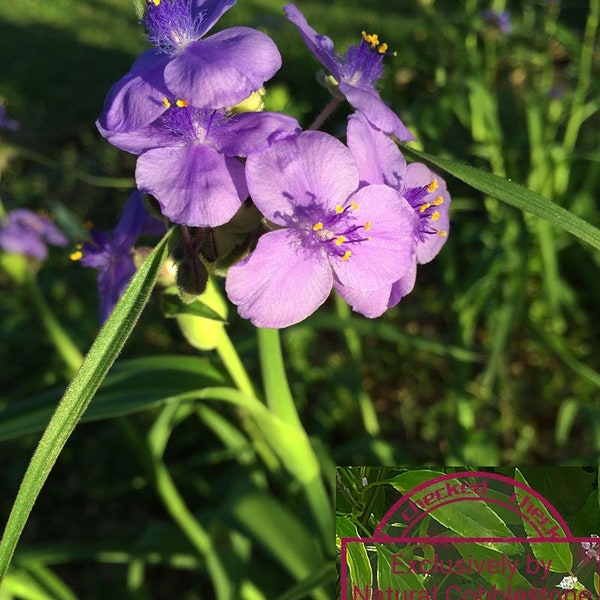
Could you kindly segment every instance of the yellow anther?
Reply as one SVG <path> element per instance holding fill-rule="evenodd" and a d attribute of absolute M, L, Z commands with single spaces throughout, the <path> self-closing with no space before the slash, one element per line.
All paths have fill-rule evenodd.
<path fill-rule="evenodd" d="M 72 261 L 76 261 L 80 260 L 83 256 L 83 254 L 80 250 L 76 250 L 70 254 L 70 258 Z"/>
<path fill-rule="evenodd" d="M 344 212 L 344 208 L 340 205 L 336 205 L 335 210 L 336 213 L 339 214 L 343 213 Z"/>
<path fill-rule="evenodd" d="M 430 184 L 428 185 L 427 189 L 429 193 L 433 192 L 435 190 L 439 187 L 438 184 L 437 178 L 434 178 Z"/>
<path fill-rule="evenodd" d="M 383 43 L 379 46 L 378 51 L 378 52 L 383 54 L 387 51 L 388 47 L 388 45 L 387 43 Z"/>
<path fill-rule="evenodd" d="M 188 106 L 188 102 L 183 99 L 179 99 L 176 101 L 176 105 L 181 108 L 183 107 L 187 107 Z"/>
<path fill-rule="evenodd" d="M 364 226 L 365 230 L 368 231 L 371 229 L 371 222 L 369 221 L 367 221 Z"/>
<path fill-rule="evenodd" d="M 380 44 L 379 39 L 377 34 L 368 34 L 364 31 L 362 31 L 361 34 L 364 40 L 371 45 L 372 49 L 376 47 Z"/>
<path fill-rule="evenodd" d="M 163 97 L 162 102 L 166 109 L 170 108 L 171 104 L 169 100 L 165 97 Z"/>
<path fill-rule="evenodd" d="M 324 227 L 322 222 L 316 222 L 312 227 L 313 231 L 319 231 L 323 229 L 323 227 Z"/>
<path fill-rule="evenodd" d="M 352 202 L 350 206 L 351 206 L 353 210 L 357 210 L 359 209 L 359 205 L 355 202 Z"/>
<path fill-rule="evenodd" d="M 338 236 L 335 240 L 335 244 L 338 246 L 342 245 L 346 240 L 347 239 L 343 236 Z"/>
<path fill-rule="evenodd" d="M 444 197 L 440 196 L 438 198 L 433 201 L 433 205 L 438 206 L 442 204 L 443 202 L 443 198 Z"/>
<path fill-rule="evenodd" d="M 435 211 L 431 216 L 431 218 L 433 221 L 437 221 L 438 220 L 440 216 L 440 212 L 439 211 Z"/>
<path fill-rule="evenodd" d="M 341 260 L 345 261 L 349 259 L 351 255 L 352 254 L 350 250 L 347 250 L 341 258 Z"/>
<path fill-rule="evenodd" d="M 443 230 L 437 230 L 437 234 L 442 237 L 446 237 L 447 236 L 447 232 Z"/>
<path fill-rule="evenodd" d="M 148 4 L 155 4 L 153 5 L 157 6 L 159 5 L 161 0 L 148 0 Z"/>
<path fill-rule="evenodd" d="M 423 213 L 432 206 L 431 205 L 430 203 L 425 203 L 419 208 L 419 212 L 422 213 Z"/>

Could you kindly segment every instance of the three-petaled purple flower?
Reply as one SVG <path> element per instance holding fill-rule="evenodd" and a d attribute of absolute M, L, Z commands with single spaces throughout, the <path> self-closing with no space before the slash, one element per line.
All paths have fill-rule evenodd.
<path fill-rule="evenodd" d="M 247 258 L 231 267 L 227 275 L 226 290 L 229 297 L 238 307 L 240 315 L 260 327 L 282 328 L 303 320 L 325 302 L 333 286 L 366 291 L 376 290 L 403 277 L 413 264 L 414 240 L 419 220 L 411 206 L 391 187 L 384 185 L 369 185 L 359 189 L 359 174 L 351 153 L 340 141 L 322 132 L 310 131 L 275 143 L 271 148 L 248 158 L 246 172 L 249 190 L 255 204 L 275 228 L 261 237 L 256 248 Z"/>
<path fill-rule="evenodd" d="M 343 56 L 336 53 L 333 42 L 329 37 L 317 33 L 308 23 L 305 17 L 294 4 L 289 4 L 284 7 L 285 16 L 296 26 L 309 49 L 335 79 L 339 91 L 355 109 L 363 114 L 377 128 L 388 134 L 394 134 L 401 142 L 415 139 L 401 120 L 382 100 L 376 86 L 383 73 L 383 60 L 388 46 L 380 43 L 377 36 L 364 34 L 359 45 L 350 46 Z"/>
<path fill-rule="evenodd" d="M 16 209 L 8 213 L 5 223 L 0 223 L 0 248 L 7 252 L 20 254 L 43 260 L 48 256 L 47 244 L 64 247 L 68 244 L 68 239 L 53 223 L 48 217 L 36 213 L 28 209 Z"/>
<path fill-rule="evenodd" d="M 273 141 L 299 132 L 299 125 L 293 117 L 270 112 L 231 114 L 221 111 L 194 108 L 181 103 L 176 103 L 152 124 L 139 130 L 119 133 L 100 130 L 113 145 L 139 155 L 136 169 L 136 184 L 140 190 L 154 195 L 161 207 L 162 214 L 173 222 L 189 226 L 214 227 L 225 223 L 231 219 L 248 195 L 243 164 L 237 157 L 244 157 L 267 148 Z"/>
<path fill-rule="evenodd" d="M 450 199 L 444 180 L 421 163 L 407 164 L 396 144 L 387 136 L 373 128 L 363 116 L 357 114 L 349 116 L 347 143 L 357 164 L 361 185 L 383 184 L 392 188 L 411 206 L 417 219 L 417 225 L 414 231 L 414 252 L 410 267 L 405 274 L 391 285 L 381 285 L 379 290 L 365 291 L 339 287 L 338 292 L 355 310 L 370 317 L 377 317 L 396 304 L 413 289 L 416 276 L 416 266 L 431 261 L 439 252 L 446 240 L 449 230 L 449 211 Z"/>
<path fill-rule="evenodd" d="M 512 26 L 510 12 L 505 10 L 503 11 L 495 11 L 491 9 L 486 9 L 482 12 L 482 16 L 486 23 L 496 27 L 505 35 L 511 34 Z"/>
<path fill-rule="evenodd" d="M 247 27 L 233 27 L 202 39 L 224 12 L 234 5 L 236 0 L 147 0 L 146 12 L 142 21 L 155 48 L 145 51 L 135 62 L 128 73 L 112 87 L 106 99 L 103 112 L 97 122 L 102 129 L 121 132 L 138 129 L 147 125 L 159 117 L 168 108 L 162 99 L 179 98 L 198 108 L 224 108 L 237 104 L 259 89 L 281 67 L 281 57 L 274 42 L 265 34 Z"/>
<path fill-rule="evenodd" d="M 72 254 L 73 260 L 80 260 L 82 265 L 98 269 L 98 284 L 100 299 L 100 306 L 99 310 L 101 322 L 105 321 L 119 299 L 136 270 L 136 266 L 132 254 L 134 243 L 141 234 L 157 234 L 164 233 L 166 226 L 146 213 L 140 193 L 136 190 L 130 196 L 124 207 L 120 220 L 113 232 L 91 230 L 90 239 L 83 243 L 80 250 Z"/>

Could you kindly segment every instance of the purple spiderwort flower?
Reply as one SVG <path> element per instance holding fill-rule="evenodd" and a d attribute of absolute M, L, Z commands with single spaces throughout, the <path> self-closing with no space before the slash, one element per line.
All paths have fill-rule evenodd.
<path fill-rule="evenodd" d="M 121 149 L 139 155 L 136 170 L 136 184 L 141 191 L 152 194 L 160 204 L 162 214 L 173 222 L 196 227 L 213 227 L 224 224 L 232 218 L 248 195 L 243 163 L 237 159 L 265 149 L 277 138 L 299 133 L 300 129 L 296 120 L 285 115 L 266 112 L 251 112 L 232 115 L 223 111 L 193 108 L 178 101 L 153 123 L 137 131 L 118 133 L 100 131 L 110 142 Z"/>
<path fill-rule="evenodd" d="M 47 244 L 62 247 L 68 246 L 68 239 L 47 217 L 36 213 L 28 209 L 16 209 L 8 213 L 5 223 L 0 223 L 0 247 L 7 252 L 20 254 L 43 260 L 47 258 L 48 252 Z"/>
<path fill-rule="evenodd" d="M 71 255 L 72 260 L 80 260 L 82 265 L 98 269 L 98 284 L 100 299 L 100 318 L 102 323 L 106 320 L 128 284 L 136 269 L 132 254 L 133 246 L 139 235 L 146 234 L 158 234 L 166 232 L 165 225 L 147 214 L 140 194 L 137 190 L 130 195 L 125 205 L 119 222 L 113 232 L 91 230 L 89 241 L 82 243 L 80 249 Z"/>
<path fill-rule="evenodd" d="M 491 9 L 486 9 L 481 13 L 485 22 L 496 27 L 505 35 L 511 34 L 512 28 L 511 19 L 509 11 L 495 11 Z"/>
<path fill-rule="evenodd" d="M 415 230 L 419 219 L 407 202 L 391 187 L 383 185 L 366 186 L 360 189 L 358 172 L 348 147 L 324 132 L 308 131 L 296 136 L 279 141 L 263 152 L 250 156 L 246 165 L 248 186 L 255 205 L 276 228 L 260 237 L 256 249 L 244 260 L 230 267 L 227 275 L 226 290 L 230 300 L 237 305 L 240 315 L 260 327 L 282 328 L 303 320 L 325 302 L 333 287 L 345 286 L 362 291 L 376 290 L 403 277 L 412 263 Z"/>
<path fill-rule="evenodd" d="M 356 114 L 349 117 L 347 143 L 355 159 L 362 185 L 384 184 L 394 189 L 409 203 L 418 219 L 418 225 L 414 232 L 414 249 L 413 262 L 405 275 L 391 285 L 382 286 L 379 290 L 364 292 L 343 288 L 337 289 L 341 296 L 357 311 L 370 317 L 377 317 L 396 304 L 414 288 L 417 264 L 423 264 L 430 261 L 438 254 L 446 240 L 449 230 L 449 211 L 450 199 L 444 180 L 424 165 L 420 163 L 407 164 L 397 145 L 387 136 L 373 128 L 362 115 Z"/>
<path fill-rule="evenodd" d="M 402 142 L 416 139 L 399 118 L 382 100 L 376 88 L 376 84 L 383 74 L 383 61 L 387 48 L 387 44 L 380 44 L 377 35 L 366 35 L 363 31 L 363 38 L 359 45 L 349 47 L 343 57 L 336 52 L 332 41 L 329 37 L 317 33 L 308 23 L 305 17 L 294 4 L 287 4 L 284 9 L 285 16 L 296 26 L 309 49 L 337 81 L 339 91 L 356 110 L 362 113 L 374 126 L 388 134 L 393 134 Z"/>
<path fill-rule="evenodd" d="M 5 105 L 0 101 L 0 128 L 15 131 L 20 128 L 20 124 L 16 121 L 6 116 L 6 112 Z"/>
<path fill-rule="evenodd" d="M 96 123 L 103 129 L 121 132 L 142 128 L 158 118 L 166 109 L 164 98 L 179 98 L 198 108 L 223 108 L 237 104 L 259 89 L 281 67 L 281 58 L 275 43 L 265 34 L 247 27 L 233 27 L 201 39 L 227 10 L 234 5 L 236 0 L 148 0 L 143 22 L 148 32 L 148 39 L 156 47 L 142 53 L 125 76 L 111 88 L 105 102 L 103 112 Z"/>

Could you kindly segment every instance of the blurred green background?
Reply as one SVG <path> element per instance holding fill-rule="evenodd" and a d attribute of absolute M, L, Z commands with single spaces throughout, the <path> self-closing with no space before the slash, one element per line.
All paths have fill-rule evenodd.
<path fill-rule="evenodd" d="M 414 292 L 376 322 L 346 313 L 331 299 L 313 318 L 282 333 L 290 381 L 305 428 L 322 455 L 335 464 L 596 464 L 600 453 L 600 342 L 598 253 L 569 235 L 484 195 L 449 177 L 447 183 L 453 199 L 449 240 L 435 262 L 420 267 Z M 312 26 L 333 38 L 339 50 L 359 41 L 360 31 L 376 32 L 398 55 L 388 58 L 380 92 L 415 134 L 425 152 L 450 157 L 520 182 L 599 226 L 600 47 L 596 37 L 598 1 L 487 1 L 337 1 L 298 2 Z M 24 0 L 0 5 L 0 94 L 7 103 L 7 114 L 22 123 L 19 132 L 0 132 L 0 197 L 7 210 L 24 207 L 48 210 L 76 245 L 88 218 L 101 230 L 114 227 L 133 181 L 135 158 L 110 146 L 93 127 L 107 91 L 147 46 L 132 3 L 127 0 Z M 74 542 L 135 538 L 152 519 L 160 531 L 161 515 L 132 447 L 129 428 L 146 428 L 153 411 L 125 418 L 80 425 L 66 447 L 26 529 L 25 544 L 56 538 Z M 63 364 L 49 343 L 27 291 L 0 272 L 0 409 L 28 400 L 53 387 L 66 385 Z M 284 67 L 268 85 L 267 108 L 291 113 L 307 126 L 329 99 L 314 79 L 319 66 L 274 0 L 242 0 L 218 22 L 217 29 L 244 23 L 268 32 L 280 47 Z M 95 273 L 69 261 L 69 251 L 53 249 L 38 278 L 42 292 L 79 348 L 86 352 L 98 329 Z M 219 439 L 198 431 L 198 423 L 181 428 L 170 447 L 169 461 L 196 506 L 215 510 L 241 475 L 222 455 Z M 150 302 L 123 355 L 198 354 L 183 339 L 174 322 L 163 318 L 156 302 Z M 8 512 L 38 433 L 0 440 L 0 522 Z M 259 379 L 253 328 L 231 314 L 229 332 L 252 375 Z M 65 572 L 76 589 L 104 589 L 113 572 L 70 565 Z M 511 10 L 512 32 L 506 35 L 482 18 L 482 9 Z M 343 135 L 347 110 L 341 109 L 324 126 L 332 134 Z M 163 573 L 158 568 L 149 581 L 160 596 Z M 189 589 L 204 580 L 192 571 Z M 182 599 L 189 582 L 178 574 Z M 205 352 L 205 360 L 219 366 L 219 359 Z"/>

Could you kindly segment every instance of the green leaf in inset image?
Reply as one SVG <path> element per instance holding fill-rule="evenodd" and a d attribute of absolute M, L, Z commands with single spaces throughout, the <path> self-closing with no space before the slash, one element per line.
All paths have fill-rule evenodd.
<path fill-rule="evenodd" d="M 529 544 L 534 555 L 537 560 L 549 566 L 549 570 L 553 572 L 563 573 L 567 573 L 571 571 L 573 564 L 573 556 L 570 548 L 568 542 L 562 541 L 554 542 L 550 540 L 545 542 Z M 544 505 L 536 498 L 530 495 L 527 500 L 527 507 L 524 509 L 533 514 L 534 509 L 540 515 L 540 519 L 545 521 L 543 526 L 545 530 L 557 528 L 557 534 L 553 537 L 566 537 L 566 534 L 560 525 L 550 514 Z M 528 537 L 540 537 L 538 532 L 527 519 L 523 518 L 523 524 Z M 527 481 L 517 467 L 515 470 L 515 480 L 529 486 Z M 535 516 L 531 516 L 536 521 Z"/>
<path fill-rule="evenodd" d="M 356 585 L 362 588 L 368 585 L 372 585 L 373 579 L 373 575 L 366 548 L 364 543 L 357 542 L 346 544 L 346 554 L 348 567 L 352 586 Z M 336 537 L 340 539 L 343 538 L 355 538 L 360 537 L 356 525 L 349 518 L 341 516 L 336 516 Z"/>

